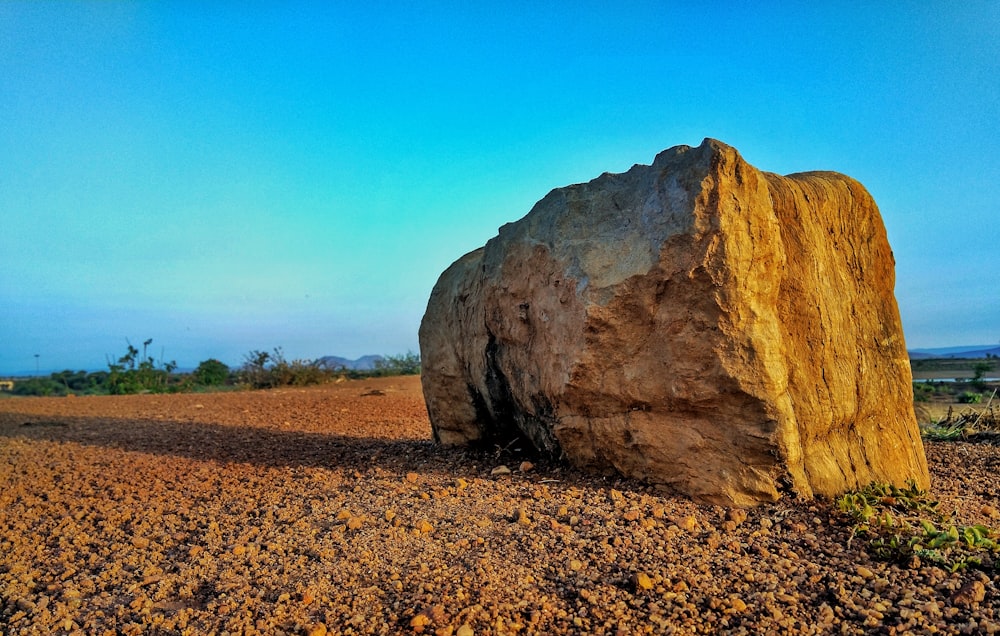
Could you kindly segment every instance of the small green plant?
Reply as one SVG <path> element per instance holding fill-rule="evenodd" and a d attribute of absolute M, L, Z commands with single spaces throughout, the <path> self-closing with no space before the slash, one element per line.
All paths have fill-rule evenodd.
<path fill-rule="evenodd" d="M 981 403 L 982 395 L 979 393 L 968 391 L 966 391 L 957 396 L 957 400 L 959 403 L 972 404 L 976 404 Z"/>
<path fill-rule="evenodd" d="M 945 421 L 921 427 L 921 434 L 924 439 L 935 441 L 953 441 L 963 438 L 966 434 L 965 423 L 960 421 L 952 422 Z"/>
<path fill-rule="evenodd" d="M 914 401 L 919 402 L 926 402 L 930 401 L 931 397 L 935 392 L 934 388 L 930 383 L 924 382 L 913 382 L 913 387 Z"/>
<path fill-rule="evenodd" d="M 925 561 L 934 563 L 952 572 L 970 567 L 986 569 L 996 567 L 995 560 L 1000 553 L 1000 532 L 983 525 L 964 526 L 953 523 L 951 516 L 939 512 L 939 502 L 931 499 L 926 491 L 919 489 L 912 479 L 902 488 L 889 484 L 872 483 L 864 488 L 847 493 L 836 500 L 837 508 L 854 522 L 850 542 L 857 536 L 867 536 L 869 546 L 878 558 L 906 563 Z"/>

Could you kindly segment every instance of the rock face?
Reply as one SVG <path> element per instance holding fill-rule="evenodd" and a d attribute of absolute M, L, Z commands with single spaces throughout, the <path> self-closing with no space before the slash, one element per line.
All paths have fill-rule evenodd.
<path fill-rule="evenodd" d="M 487 245 L 462 257 L 443 273 L 432 292 L 420 329 L 423 389 L 436 440 L 445 444 L 501 444 L 523 436 L 541 451 L 589 469 L 615 472 L 660 484 L 703 501 L 735 505 L 774 501 L 785 491 L 803 498 L 835 494 L 876 480 L 927 486 L 930 478 L 913 410 L 911 376 L 894 294 L 894 260 L 876 204 L 860 183 L 834 172 L 814 172 L 782 176 L 758 171 L 726 144 L 707 139 L 700 147 L 677 146 L 659 154 L 651 166 L 637 165 L 624 174 L 605 174 L 590 182 L 553 190 L 519 221 L 505 225 Z"/>

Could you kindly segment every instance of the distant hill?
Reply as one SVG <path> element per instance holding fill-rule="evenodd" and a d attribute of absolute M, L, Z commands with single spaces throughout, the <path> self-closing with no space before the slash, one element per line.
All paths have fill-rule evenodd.
<path fill-rule="evenodd" d="M 907 351 L 911 360 L 934 359 L 975 358 L 1000 357 L 1000 346 L 996 345 L 977 345 L 973 346 L 919 349 Z"/>
<path fill-rule="evenodd" d="M 337 356 L 325 356 L 316 360 L 317 363 L 331 369 L 342 369 L 360 371 L 370 371 L 375 369 L 377 362 L 384 360 L 383 356 L 377 355 L 366 355 L 355 360 L 351 360 Z"/>

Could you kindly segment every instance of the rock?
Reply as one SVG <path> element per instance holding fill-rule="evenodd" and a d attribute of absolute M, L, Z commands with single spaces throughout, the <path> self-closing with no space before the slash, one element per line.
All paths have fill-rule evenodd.
<path fill-rule="evenodd" d="M 827 171 L 782 176 L 758 171 L 727 145 L 707 139 L 699 148 L 680 146 L 661 152 L 651 164 L 549 192 L 523 219 L 500 228 L 499 235 L 451 265 L 435 284 L 420 329 L 423 390 L 435 440 L 444 444 L 506 445 L 524 439 L 544 454 L 564 458 L 582 468 L 643 479 L 708 502 L 744 506 L 778 499 L 786 491 L 803 498 L 834 495 L 876 481 L 928 486 L 928 472 L 913 408 L 910 370 L 894 294 L 894 263 L 878 208 L 863 186 L 848 177 Z"/>
<path fill-rule="evenodd" d="M 511 518 L 511 521 L 523 525 L 531 525 L 531 520 L 529 516 L 526 511 L 522 508 L 516 509 Z"/>
<path fill-rule="evenodd" d="M 694 532 L 698 527 L 698 520 L 693 516 L 689 515 L 675 519 L 674 522 L 678 527 L 689 532 Z"/>
<path fill-rule="evenodd" d="M 443 605 L 433 605 L 427 612 L 432 622 L 439 623 L 439 624 L 447 622 L 448 617 Z"/>
<path fill-rule="evenodd" d="M 415 527 L 419 534 L 425 534 L 429 533 L 433 531 L 433 525 L 426 520 L 420 520 Z"/>
<path fill-rule="evenodd" d="M 748 516 L 745 510 L 739 509 L 729 509 L 726 514 L 726 520 L 731 523 L 732 523 L 734 528 L 743 524 L 746 520 Z"/>
<path fill-rule="evenodd" d="M 413 617 L 410 622 L 410 627 L 414 628 L 414 631 L 422 632 L 424 627 L 430 624 L 431 622 L 430 618 L 426 614 L 422 613 L 419 613 Z"/>
<path fill-rule="evenodd" d="M 972 607 L 982 602 L 985 598 L 985 586 L 980 580 L 973 580 L 961 587 L 952 597 L 952 603 L 957 606 L 966 607 Z"/>
<path fill-rule="evenodd" d="M 307 627 L 307 632 L 309 636 L 325 636 L 328 632 L 326 625 L 323 623 L 318 623 Z"/>
<path fill-rule="evenodd" d="M 653 588 L 653 583 L 651 579 L 647 574 L 640 572 L 633 576 L 633 583 L 636 590 L 649 590 Z"/>
<path fill-rule="evenodd" d="M 502 475 L 509 475 L 512 471 L 505 465 L 499 465 L 491 470 L 491 475 L 495 476 Z"/>

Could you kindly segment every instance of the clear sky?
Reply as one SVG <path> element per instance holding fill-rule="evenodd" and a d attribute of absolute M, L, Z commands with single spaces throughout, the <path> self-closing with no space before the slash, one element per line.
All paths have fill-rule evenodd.
<path fill-rule="evenodd" d="M 153 337 L 152 353 L 190 368 L 210 356 L 237 365 L 248 351 L 282 346 L 289 359 L 417 351 L 417 331 L 432 285 L 450 262 L 493 237 L 501 224 L 521 218 L 550 189 L 649 162 L 661 149 L 714 137 L 734 146 L 757 168 L 780 173 L 822 169 L 843 172 L 863 182 L 880 206 L 897 260 L 897 295 L 910 348 L 1000 342 L 998 269 L 1000 172 L 1000 2 L 717 2 L 494 2 L 44 2 L 0 1 L 0 374 L 35 370 L 76 369 L 98 369 L 127 346 Z"/>

